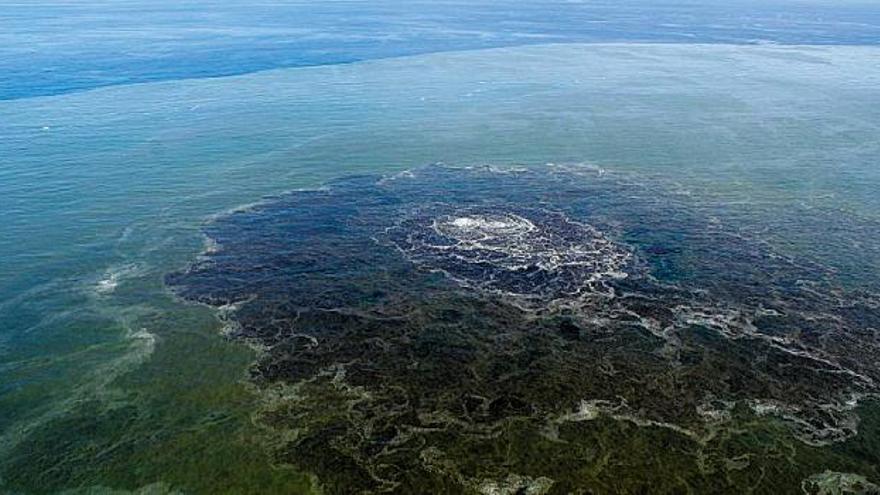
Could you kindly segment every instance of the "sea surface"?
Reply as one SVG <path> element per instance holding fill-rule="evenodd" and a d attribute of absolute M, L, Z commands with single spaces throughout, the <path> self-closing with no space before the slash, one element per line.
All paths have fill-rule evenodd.
<path fill-rule="evenodd" d="M 880 290 L 880 166 L 880 13 L 871 3 L 557 2 L 523 5 L 516 3 L 283 2 L 264 5 L 124 1 L 0 4 L 0 457 L 0 491 L 11 493 L 219 493 L 307 493 L 321 486 L 332 492 L 361 482 L 326 479 L 327 466 L 296 462 L 278 453 L 295 434 L 263 419 L 284 393 L 253 377 L 267 343 L 237 336 L 228 313 L 236 308 L 189 297 L 168 281 L 217 249 L 217 232 L 248 205 L 283 204 L 288 191 L 313 189 L 346 177 L 403 177 L 432 170 L 526 170 L 543 178 L 562 167 L 613 182 L 609 191 L 660 199 L 631 210 L 597 210 L 590 219 L 624 252 L 659 256 L 674 248 L 625 229 L 636 216 L 673 221 L 691 215 L 743 238 L 742 250 L 821 268 L 822 280 L 833 280 L 835 294 L 866 301 L 868 309 L 855 325 L 864 341 L 876 346 L 876 295 Z M 858 398 L 830 426 L 839 433 L 817 439 L 787 425 L 784 414 L 757 414 L 756 440 L 718 460 L 733 472 L 759 448 L 768 459 L 794 452 L 773 487 L 762 477 L 727 478 L 765 490 L 799 490 L 802 483 L 880 485 L 880 412 L 870 389 L 847 383 Z M 667 418 L 619 408 L 615 397 L 570 397 L 569 413 L 598 414 L 643 433 L 629 437 L 629 453 L 685 440 L 654 436 L 659 423 L 697 431 Z M 535 472 L 513 479 L 457 468 L 469 480 L 451 486 L 482 490 L 548 486 Z M 654 261 L 652 276 L 665 283 L 712 279 L 680 258 L 668 264 Z M 584 475 L 599 492 L 636 491 L 646 479 L 623 485 L 594 473 Z M 431 187 L 464 189 L 462 175 L 441 176 Z M 720 275 L 744 262 L 734 255 L 711 266 Z M 846 370 L 872 365 L 865 357 L 847 353 Z M 785 404 L 759 402 L 753 410 L 765 412 Z M 675 460 L 694 467 L 693 457 Z"/>

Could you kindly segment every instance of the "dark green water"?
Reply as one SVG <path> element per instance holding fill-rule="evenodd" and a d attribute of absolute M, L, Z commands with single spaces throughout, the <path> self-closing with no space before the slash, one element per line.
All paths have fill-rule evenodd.
<path fill-rule="evenodd" d="M 859 418 L 854 408 L 877 393 L 874 330 L 880 321 L 878 293 L 843 287 L 833 268 L 775 251 L 720 212 L 635 179 L 589 168 L 475 169 L 435 166 L 387 177 L 360 176 L 334 181 L 323 190 L 296 192 L 221 218 L 206 230 L 215 247 L 190 269 L 169 275 L 167 281 L 183 298 L 227 309 L 231 337 L 264 348 L 250 376 L 271 399 L 257 420 L 277 432 L 274 458 L 318 475 L 326 492 L 465 493 L 539 493 L 673 491 L 738 492 L 746 479 L 759 491 L 790 487 L 830 468 L 875 477 L 876 455 L 844 455 L 827 448 L 857 438 Z M 796 213 L 784 220 L 794 229 L 812 228 L 810 221 Z M 780 461 L 772 452 L 787 444 L 794 454 Z M 869 222 L 846 227 L 860 233 L 878 228 Z M 663 445 L 672 451 L 646 456 L 645 450 Z"/>

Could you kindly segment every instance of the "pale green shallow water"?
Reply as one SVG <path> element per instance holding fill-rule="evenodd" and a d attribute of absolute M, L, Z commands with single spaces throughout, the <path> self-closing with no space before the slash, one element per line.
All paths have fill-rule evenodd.
<path fill-rule="evenodd" d="M 580 162 L 656 178 L 670 187 L 739 212 L 744 224 L 759 229 L 772 224 L 773 210 L 797 208 L 880 219 L 880 50 L 867 47 L 804 47 L 676 45 L 559 45 L 429 55 L 346 65 L 273 71 L 229 78 L 166 82 L 101 89 L 77 94 L 0 102 L 0 196 L 4 209 L 0 253 L 0 487 L 40 491 L 100 485 L 128 489 L 156 483 L 198 493 L 230 485 L 256 494 L 309 484 L 305 476 L 267 466 L 257 429 L 248 420 L 258 401 L 242 382 L 250 351 L 218 336 L 219 324 L 210 311 L 173 301 L 162 284 L 162 275 L 189 262 L 203 247 L 199 227 L 210 215 L 289 189 L 315 186 L 332 177 L 359 172 L 392 172 L 436 161 L 458 164 Z M 853 239 L 790 238 L 780 234 L 780 249 L 802 252 L 852 273 L 855 282 L 872 285 L 880 274 L 878 238 L 864 239 L 859 256 L 834 248 Z"/>

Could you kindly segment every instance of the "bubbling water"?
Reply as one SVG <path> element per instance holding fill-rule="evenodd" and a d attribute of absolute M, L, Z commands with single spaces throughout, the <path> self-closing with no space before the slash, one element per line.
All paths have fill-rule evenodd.
<path fill-rule="evenodd" d="M 528 220 L 517 215 L 509 214 L 496 215 L 478 215 L 439 219 L 434 221 L 433 228 L 440 234 L 457 239 L 462 242 L 473 241 L 489 242 L 507 237 L 526 234 L 537 230 L 536 226 Z"/>
<path fill-rule="evenodd" d="M 604 292 L 604 281 L 627 276 L 623 270 L 631 256 L 629 251 L 611 240 L 592 226 L 571 220 L 562 213 L 538 209 L 514 212 L 492 207 L 449 212 L 425 210 L 417 212 L 392 230 L 391 239 L 411 261 L 430 270 L 442 271 L 460 284 L 497 293 L 543 300 L 567 299 L 589 293 Z"/>

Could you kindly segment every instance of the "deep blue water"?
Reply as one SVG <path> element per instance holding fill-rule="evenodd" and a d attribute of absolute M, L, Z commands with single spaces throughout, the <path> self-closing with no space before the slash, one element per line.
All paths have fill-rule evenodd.
<path fill-rule="evenodd" d="M 0 2 L 0 100 L 56 94 L 118 84 L 240 74 L 266 69 L 332 64 L 433 52 L 556 42 L 759 43 L 872 45 L 880 43 L 880 9 L 872 2 L 786 1 L 613 0 L 524 2 L 515 0 L 465 1 L 418 1 L 374 0 L 247 2 L 236 0 L 219 2 L 196 0 L 190 2 L 89 0 L 70 2 Z"/>

